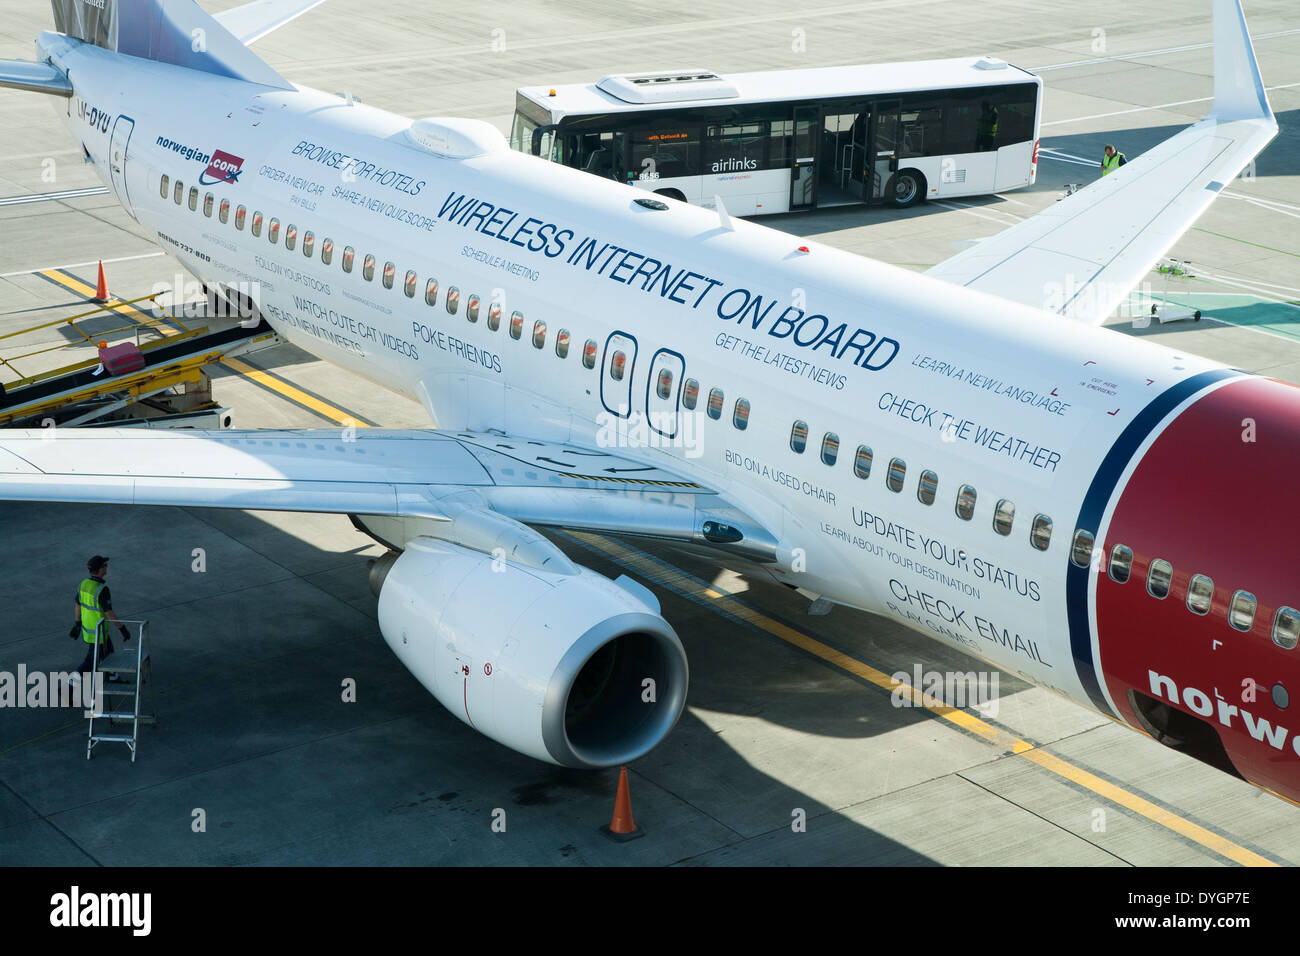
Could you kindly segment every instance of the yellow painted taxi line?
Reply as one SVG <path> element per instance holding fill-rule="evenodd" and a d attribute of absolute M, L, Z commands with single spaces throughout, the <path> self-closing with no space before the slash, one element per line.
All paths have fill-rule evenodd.
<path fill-rule="evenodd" d="M 179 332 L 184 331 L 183 327 L 169 328 L 161 322 L 169 321 L 178 326 L 174 319 L 163 320 L 111 296 L 105 305 L 104 309 L 134 320 L 142 320 L 165 336 L 175 335 Z M 94 286 L 64 271 L 56 269 L 42 270 L 39 275 L 73 292 L 92 298 L 97 290 Z"/>
<path fill-rule="evenodd" d="M 343 426 L 368 427 L 365 423 L 340 409 L 313 396 L 277 377 L 236 358 L 226 358 L 221 364 L 299 405 Z"/>
<path fill-rule="evenodd" d="M 221 364 L 299 405 L 343 426 L 367 427 L 365 423 L 271 374 L 256 368 L 238 359 L 229 358 L 223 360 Z M 92 297 L 97 290 L 85 282 L 61 270 L 49 269 L 40 273 L 43 277 L 72 291 Z M 143 311 L 111 298 L 107 308 L 128 318 L 156 323 L 156 319 Z M 175 335 L 177 331 L 155 325 L 165 335 Z"/>
<path fill-rule="evenodd" d="M 1232 861 L 1247 866 L 1278 866 L 1275 862 L 1073 764 L 980 719 L 977 715 L 949 706 L 904 682 L 900 688 L 918 705 L 923 705 L 926 711 L 1006 751 L 1152 821 Z M 596 535 L 583 533 L 580 540 L 651 579 L 689 595 L 706 598 L 710 606 L 754 626 L 822 660 L 893 694 L 901 685 L 889 675 L 756 610 L 731 596 L 717 591 L 693 577 L 662 564 L 636 548 Z"/>

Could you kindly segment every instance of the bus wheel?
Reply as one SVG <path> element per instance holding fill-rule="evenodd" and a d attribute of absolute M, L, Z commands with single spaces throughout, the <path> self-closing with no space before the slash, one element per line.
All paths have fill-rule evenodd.
<path fill-rule="evenodd" d="M 683 193 L 676 189 L 669 188 L 654 191 L 658 195 L 665 196 L 672 199 L 683 202 L 687 202 Z"/>
<path fill-rule="evenodd" d="M 903 170 L 894 175 L 887 186 L 886 193 L 896 207 L 905 208 L 913 205 L 924 196 L 924 180 L 920 173 L 914 170 Z"/>

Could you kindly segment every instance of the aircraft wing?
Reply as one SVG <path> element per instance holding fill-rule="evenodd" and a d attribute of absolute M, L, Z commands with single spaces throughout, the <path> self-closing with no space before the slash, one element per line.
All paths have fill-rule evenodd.
<path fill-rule="evenodd" d="M 1102 323 L 1221 192 L 1277 133 L 1277 124 L 1270 108 L 1238 0 L 1214 0 L 1214 109 L 1208 117 L 1032 218 L 980 242 L 927 271 L 928 275 L 1092 324 Z"/>
<path fill-rule="evenodd" d="M 254 0 L 249 3 L 213 15 L 216 20 L 245 45 L 250 45 L 324 1 L 322 0 Z"/>
<path fill-rule="evenodd" d="M 315 512 L 452 521 L 467 511 L 488 511 L 525 524 L 645 535 L 723 548 L 759 560 L 772 560 L 777 542 L 764 528 L 714 489 L 649 464 L 604 451 L 495 433 L 442 432 L 433 430 L 321 429 L 222 431 L 119 428 L 0 430 L 0 500 L 162 505 Z"/>

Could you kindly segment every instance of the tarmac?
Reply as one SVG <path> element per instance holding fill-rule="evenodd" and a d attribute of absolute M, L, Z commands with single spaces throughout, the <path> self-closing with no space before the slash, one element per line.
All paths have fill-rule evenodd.
<path fill-rule="evenodd" d="M 516 754 L 479 735 L 430 698 L 379 636 L 366 562 L 384 551 L 342 517 L 214 510 L 0 503 L 0 579 L 7 581 L 0 672 L 68 670 L 82 653 L 66 636 L 75 587 L 90 553 L 110 554 L 114 604 L 121 616 L 150 620 L 159 725 L 144 729 L 134 765 L 121 745 L 102 744 L 88 762 L 80 709 L 0 709 L 0 863 L 69 865 L 636 864 L 1219 866 L 1300 863 L 1300 808 L 1170 750 L 1093 712 L 1002 673 L 996 714 L 894 706 L 890 674 L 986 670 L 986 666 L 883 619 L 842 608 L 814 617 L 802 596 L 674 547 L 578 533 L 552 536 L 574 559 L 610 576 L 628 572 L 653 589 L 690 655 L 692 681 L 685 714 L 665 742 L 630 767 L 632 806 L 645 838 L 614 844 L 597 831 L 611 816 L 617 772 L 564 771 Z M 1003 196 L 933 202 L 905 211 L 848 208 L 763 218 L 764 224 L 919 270 L 1054 203 L 1068 184 L 1092 182 L 1104 142 L 1135 156 L 1209 110 L 1211 64 L 1209 2 L 1055 4 L 902 2 L 844 4 L 718 3 L 612 5 L 584 0 L 486 2 L 431 11 L 424 3 L 330 0 L 255 46 L 287 78 L 414 117 L 463 114 L 509 128 L 516 87 L 592 80 L 609 73 L 687 65 L 724 72 L 991 53 L 1042 74 L 1046 87 L 1038 184 Z M 1111 321 L 1118 330 L 1300 384 L 1300 13 L 1292 0 L 1250 0 L 1245 8 L 1281 135 L 1174 248 L 1196 278 L 1149 277 L 1150 294 L 1203 310 L 1201 322 Z M 143 296 L 182 270 L 106 194 L 63 195 L 99 185 L 43 96 L 0 90 L 0 334 L 83 311 L 101 257 L 117 297 Z M 240 427 L 318 427 L 345 419 L 391 427 L 428 425 L 420 407 L 286 345 L 217 370 L 213 390 Z M 48 4 L 0 0 L 0 57 L 30 57 L 35 33 L 52 27 Z"/>

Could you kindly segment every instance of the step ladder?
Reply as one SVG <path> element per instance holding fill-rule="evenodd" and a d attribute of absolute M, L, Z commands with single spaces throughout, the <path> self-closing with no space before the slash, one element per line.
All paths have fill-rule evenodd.
<path fill-rule="evenodd" d="M 99 657 L 100 642 L 95 645 L 93 674 L 102 671 L 102 700 L 97 694 L 86 714 L 88 721 L 87 760 L 91 759 L 94 746 L 100 742 L 118 742 L 127 744 L 133 764 L 137 753 L 139 728 L 141 724 L 156 724 L 153 695 L 148 621 L 121 621 L 117 622 L 135 630 L 135 647 L 126 645 L 100 662 Z M 108 719 L 110 728 L 130 722 L 130 732 L 96 732 L 96 720 Z M 142 694 L 147 685 L 150 712 L 142 712 Z M 111 706 L 105 709 L 108 699 L 112 700 Z"/>

